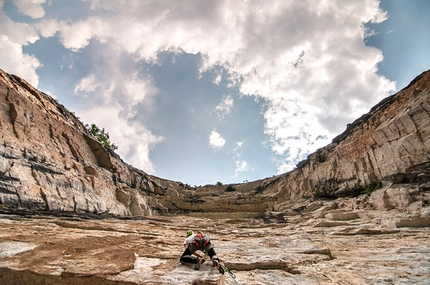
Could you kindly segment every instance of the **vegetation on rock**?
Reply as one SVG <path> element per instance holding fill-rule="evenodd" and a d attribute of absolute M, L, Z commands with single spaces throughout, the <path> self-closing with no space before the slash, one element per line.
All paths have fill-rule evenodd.
<path fill-rule="evenodd" d="M 106 148 L 109 150 L 115 151 L 115 150 L 119 148 L 113 143 L 110 142 L 109 132 L 105 132 L 105 129 L 100 129 L 97 125 L 93 124 L 90 125 L 86 124 L 85 126 L 88 131 Z"/>

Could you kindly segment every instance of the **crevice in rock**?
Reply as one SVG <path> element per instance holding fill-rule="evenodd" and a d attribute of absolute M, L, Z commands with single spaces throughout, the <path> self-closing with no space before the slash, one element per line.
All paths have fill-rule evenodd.
<path fill-rule="evenodd" d="M 30 162 L 32 171 L 34 171 L 51 174 L 63 175 L 65 174 L 54 170 L 51 168 L 47 167 L 44 165 L 38 163 L 32 162 Z"/>
<path fill-rule="evenodd" d="M 66 142 L 74 158 L 79 162 L 83 160 L 79 154 L 75 149 L 71 143 L 69 136 L 63 132 L 62 135 L 66 140 Z"/>
<path fill-rule="evenodd" d="M 84 137 L 87 143 L 94 154 L 96 159 L 99 166 L 107 169 L 110 170 L 113 168 L 113 164 L 112 164 L 109 152 L 103 147 L 101 143 L 100 143 L 96 140 L 85 134 L 84 133 Z"/>
<path fill-rule="evenodd" d="M 77 210 L 77 200 L 75 195 L 73 195 L 73 211 L 76 212 Z"/>
<path fill-rule="evenodd" d="M 282 260 L 270 260 L 268 261 L 262 261 L 251 263 L 226 263 L 226 266 L 230 269 L 228 270 L 245 271 L 249 271 L 258 269 L 261 270 L 282 270 L 292 274 L 300 274 L 302 273 L 293 266 L 286 262 Z"/>
<path fill-rule="evenodd" d="M 207 280 L 199 279 L 201 278 L 194 280 L 192 284 L 193 285 L 215 285 L 219 284 L 218 281 Z"/>
<path fill-rule="evenodd" d="M 17 110 L 16 109 L 14 104 L 12 103 L 10 103 L 9 106 L 9 115 L 11 119 L 11 123 L 13 128 L 13 131 L 15 135 L 18 139 L 20 138 L 18 133 L 16 129 L 16 121 L 18 114 Z"/>
<path fill-rule="evenodd" d="M 50 210 L 50 209 L 47 197 L 45 193 L 44 193 L 42 189 L 40 189 L 40 193 L 41 197 L 43 200 L 46 206 L 46 209 L 49 210 Z"/>

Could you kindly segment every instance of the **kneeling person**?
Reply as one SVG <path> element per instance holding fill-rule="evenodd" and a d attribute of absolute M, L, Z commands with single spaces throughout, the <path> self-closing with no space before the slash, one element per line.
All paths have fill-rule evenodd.
<path fill-rule="evenodd" d="M 196 235 L 193 231 L 189 230 L 184 241 L 185 250 L 180 259 L 180 263 L 188 263 L 195 264 L 194 269 L 199 270 L 202 263 L 206 262 L 205 261 L 202 256 L 199 255 L 195 252 L 198 250 L 202 251 L 208 254 L 213 263 L 213 266 L 217 268 L 221 274 L 224 274 L 224 270 L 220 263 L 220 261 L 216 254 L 214 249 L 211 244 L 210 239 L 206 236 L 199 232 L 198 231 Z"/>

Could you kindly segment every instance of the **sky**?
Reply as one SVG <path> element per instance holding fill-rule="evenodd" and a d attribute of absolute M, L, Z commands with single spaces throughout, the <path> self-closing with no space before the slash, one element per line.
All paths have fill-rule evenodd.
<path fill-rule="evenodd" d="M 430 0 L 301 0 L 259 0 L 186 0 L 0 0 L 0 68 L 25 79 L 38 89 L 52 96 L 68 109 L 76 114 L 84 124 L 95 124 L 109 133 L 111 142 L 118 146 L 117 152 L 124 161 L 152 175 L 197 186 L 220 182 L 226 184 L 258 180 L 290 171 L 311 153 L 328 144 L 351 123 L 384 98 L 403 88 L 416 76 L 430 68 Z"/>

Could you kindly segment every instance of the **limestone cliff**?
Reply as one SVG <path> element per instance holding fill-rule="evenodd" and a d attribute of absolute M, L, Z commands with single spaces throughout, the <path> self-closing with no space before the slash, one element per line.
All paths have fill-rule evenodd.
<path fill-rule="evenodd" d="M 172 284 L 215 285 L 242 284 L 265 285 L 292 284 L 308 285 L 359 284 L 427 284 L 430 279 L 430 139 L 430 72 L 423 73 L 398 93 L 385 99 L 352 124 L 330 144 L 312 154 L 293 171 L 253 182 L 222 186 L 208 185 L 195 189 L 185 184 L 151 176 L 125 163 L 114 153 L 108 151 L 89 134 L 77 118 L 49 96 L 35 89 L 22 79 L 0 71 L 0 225 L 0 284 L 69 284 Z M 237 283 L 227 274 L 222 275 L 207 261 L 197 272 L 193 267 L 179 263 L 185 230 L 200 230 L 209 235 L 218 255 L 236 276 Z"/>
<path fill-rule="evenodd" d="M 0 164 L 0 200 L 4 207 L 34 210 L 63 211 L 106 213 L 122 216 L 131 215 L 151 215 L 152 209 L 148 202 L 148 195 L 165 195 L 166 188 L 179 189 L 183 186 L 179 183 L 157 179 L 158 183 L 147 174 L 126 164 L 114 153 L 107 150 L 91 135 L 74 115 L 48 95 L 35 89 L 25 81 L 13 75 L 9 75 L 0 71 L 0 100 L 1 108 L 0 123 L 1 127 Z"/>
<path fill-rule="evenodd" d="M 430 186 L 430 72 L 423 73 L 398 93 L 385 99 L 356 121 L 348 125 L 346 131 L 334 139 L 332 143 L 310 155 L 308 159 L 298 164 L 295 170 L 282 175 L 247 183 L 221 186 L 209 185 L 196 189 L 182 183 L 154 177 L 125 163 L 114 153 L 105 149 L 85 128 L 76 116 L 48 95 L 37 90 L 21 78 L 0 71 L 1 136 L 0 153 L 0 202 L 4 210 L 56 211 L 102 213 L 120 216 L 148 216 L 158 213 L 176 213 L 194 211 L 229 212 L 250 212 L 261 215 L 268 211 L 285 212 L 299 199 L 353 197 L 382 188 L 378 195 L 363 196 L 360 206 L 385 207 L 408 207 L 414 203 L 427 203 Z"/>
<path fill-rule="evenodd" d="M 418 76 L 405 88 L 396 94 L 386 98 L 371 109 L 369 113 L 365 114 L 348 126 L 345 132 L 333 139 L 332 143 L 308 156 L 308 159 L 299 163 L 296 170 L 283 175 L 271 188 L 272 193 L 278 191 L 277 196 L 282 201 L 294 200 L 303 197 L 320 197 L 324 198 L 355 197 L 361 194 L 370 193 L 384 186 L 385 191 L 379 191 L 384 198 L 383 202 L 386 207 L 401 207 L 414 202 L 429 203 L 428 195 L 430 176 L 430 72 L 427 71 Z"/>

